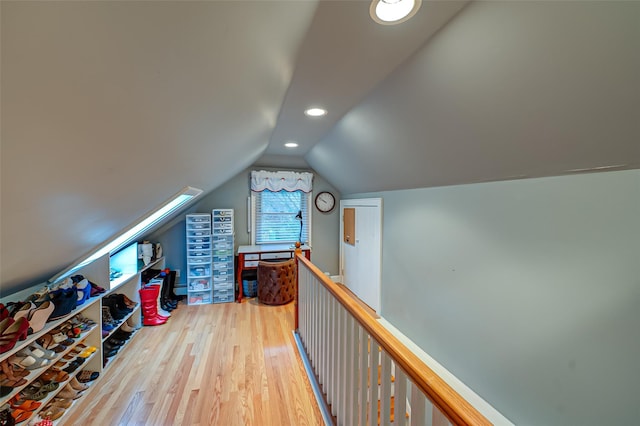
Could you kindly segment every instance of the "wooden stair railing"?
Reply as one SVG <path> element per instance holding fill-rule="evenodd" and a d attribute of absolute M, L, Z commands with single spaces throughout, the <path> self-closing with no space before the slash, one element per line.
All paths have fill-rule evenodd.
<path fill-rule="evenodd" d="M 297 303 L 299 319 L 297 333 L 336 424 L 341 425 L 395 425 L 397 419 L 392 414 L 397 411 L 406 413 L 405 419 L 397 424 L 468 425 L 492 425 L 489 421 L 373 317 L 343 289 L 332 281 L 305 257 L 298 254 L 298 286 Z M 376 366 L 378 386 L 371 386 L 372 366 Z"/>

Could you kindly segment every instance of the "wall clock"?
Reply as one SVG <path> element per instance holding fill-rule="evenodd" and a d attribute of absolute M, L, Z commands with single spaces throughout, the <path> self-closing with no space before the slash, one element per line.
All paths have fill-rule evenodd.
<path fill-rule="evenodd" d="M 326 191 L 322 191 L 317 194 L 315 198 L 315 206 L 320 212 L 327 213 L 333 210 L 335 206 L 336 202 L 334 195 L 331 193 Z"/>

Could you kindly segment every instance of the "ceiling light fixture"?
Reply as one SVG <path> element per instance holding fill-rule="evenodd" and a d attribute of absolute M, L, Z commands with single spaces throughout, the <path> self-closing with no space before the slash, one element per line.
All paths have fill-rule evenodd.
<path fill-rule="evenodd" d="M 327 114 L 327 110 L 321 108 L 313 107 L 315 108 L 310 108 L 304 111 L 305 115 L 313 117 L 319 117 L 323 116 Z"/>
<path fill-rule="evenodd" d="M 370 7 L 370 14 L 373 20 L 378 23 L 384 25 L 395 25 L 406 21 L 415 15 L 421 6 L 421 0 L 373 0 Z"/>
<path fill-rule="evenodd" d="M 285 147 L 290 148 L 295 148 L 299 146 L 298 143 L 294 142 L 288 142 L 284 144 Z"/>

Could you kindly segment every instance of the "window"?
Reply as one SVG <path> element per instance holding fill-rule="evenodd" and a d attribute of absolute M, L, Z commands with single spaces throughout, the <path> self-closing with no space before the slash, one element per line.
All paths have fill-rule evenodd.
<path fill-rule="evenodd" d="M 294 243 L 299 240 L 304 243 L 310 244 L 310 232 L 311 226 L 309 214 L 310 210 L 311 194 L 299 190 L 290 192 L 285 190 L 277 191 L 265 190 L 261 192 L 252 192 L 251 196 L 253 211 L 252 217 L 254 222 L 253 227 L 252 244 L 265 244 Z M 300 211 L 302 216 L 302 221 L 295 218 Z"/>
<path fill-rule="evenodd" d="M 308 172 L 280 171 L 257 171 L 253 170 L 250 179 L 252 214 L 251 222 L 252 236 L 252 244 L 284 244 L 299 242 L 310 245 L 311 225 L 310 211 L 313 174 Z"/>

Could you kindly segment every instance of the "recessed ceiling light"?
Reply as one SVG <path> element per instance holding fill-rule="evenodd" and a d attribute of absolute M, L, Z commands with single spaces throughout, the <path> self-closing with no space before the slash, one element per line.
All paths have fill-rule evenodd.
<path fill-rule="evenodd" d="M 382 25 L 392 25 L 401 23 L 406 21 L 416 14 L 421 5 L 421 0 L 373 0 L 370 7 L 370 14 L 373 20 Z"/>
<path fill-rule="evenodd" d="M 294 142 L 288 142 L 284 144 L 285 147 L 290 148 L 295 148 L 299 146 L 298 143 Z"/>
<path fill-rule="evenodd" d="M 327 114 L 327 110 L 321 108 L 313 107 L 315 108 L 310 108 L 306 110 L 305 111 L 306 116 L 317 117 L 323 116 Z"/>

